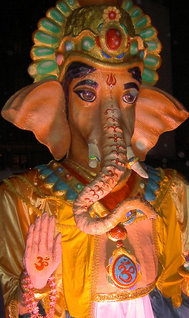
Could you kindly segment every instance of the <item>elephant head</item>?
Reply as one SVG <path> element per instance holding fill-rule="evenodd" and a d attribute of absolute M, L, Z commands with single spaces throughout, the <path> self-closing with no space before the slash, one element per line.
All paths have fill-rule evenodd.
<path fill-rule="evenodd" d="M 94 219 L 90 217 L 89 208 L 97 201 L 103 198 L 115 188 L 122 179 L 126 179 L 130 172 L 130 167 L 143 177 L 148 178 L 147 173 L 136 159 L 144 160 L 146 154 L 156 143 L 160 134 L 166 131 L 174 129 L 187 118 L 188 114 L 176 100 L 161 90 L 141 85 L 141 82 L 153 84 L 158 79 L 155 71 L 159 64 L 159 42 L 151 35 L 150 40 L 157 44 L 153 54 L 153 48 L 148 55 L 147 46 L 139 36 L 135 34 L 131 19 L 128 13 L 120 8 L 101 5 L 96 7 L 74 8 L 73 12 L 67 19 L 67 26 L 56 53 L 56 68 L 52 72 L 52 63 L 39 57 L 45 52 L 49 54 L 48 47 L 38 44 L 40 37 L 45 41 L 44 37 L 44 19 L 39 26 L 43 26 L 34 36 L 36 42 L 32 52 L 34 63 L 30 69 L 37 82 L 17 92 L 6 104 L 2 112 L 3 117 L 12 122 L 20 128 L 33 131 L 37 139 L 48 147 L 56 159 L 61 159 L 66 153 L 69 158 L 81 164 L 97 171 L 97 177 L 83 189 L 74 202 L 74 215 L 77 226 L 83 231 L 90 234 L 102 234 L 115 227 L 129 210 L 140 209 L 150 218 L 156 217 L 152 207 L 146 202 L 138 198 L 133 198 L 126 200 L 106 217 Z M 123 1 L 123 7 L 130 11 L 131 1 Z M 44 68 L 51 65 L 50 74 L 45 78 Z M 147 23 L 145 30 L 152 32 L 154 28 L 150 28 L 149 21 L 146 15 Z M 151 70 L 145 66 L 149 60 L 154 63 Z M 56 10 L 60 10 L 61 2 L 57 4 Z M 136 23 L 140 29 L 139 18 Z M 87 20 L 89 12 L 91 21 Z M 148 41 L 149 48 L 152 42 Z M 57 65 L 60 66 L 57 72 Z"/>

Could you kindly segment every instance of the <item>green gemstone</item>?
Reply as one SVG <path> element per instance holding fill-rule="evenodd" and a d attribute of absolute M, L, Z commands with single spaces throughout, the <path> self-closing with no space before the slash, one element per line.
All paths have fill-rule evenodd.
<path fill-rule="evenodd" d="M 70 10 L 68 6 L 65 2 L 62 1 L 58 3 L 57 6 L 63 14 L 67 14 Z"/>
<path fill-rule="evenodd" d="M 143 73 L 142 77 L 142 81 L 150 83 L 153 83 L 155 81 L 156 77 L 156 72 L 146 68 L 145 67 Z"/>
<path fill-rule="evenodd" d="M 125 1 L 122 6 L 122 8 L 126 10 L 127 11 L 129 11 L 133 5 L 132 1 L 130 0 L 126 1 Z"/>
<path fill-rule="evenodd" d="M 74 6 L 76 3 L 76 1 L 74 0 L 67 0 L 67 1 L 70 6 Z"/>
<path fill-rule="evenodd" d="M 147 24 L 148 20 L 146 16 L 143 16 L 140 20 L 135 23 L 135 27 L 138 28 L 143 27 Z"/>
<path fill-rule="evenodd" d="M 141 50 L 140 53 L 139 57 L 140 55 L 140 59 L 143 59 L 144 57 L 144 50 Z"/>
<path fill-rule="evenodd" d="M 135 18 L 139 16 L 141 12 L 141 9 L 137 8 L 134 10 L 133 11 L 131 15 L 132 18 Z"/>
<path fill-rule="evenodd" d="M 83 49 L 87 51 L 90 51 L 91 49 L 94 45 L 95 44 L 94 39 L 93 40 L 90 36 L 86 36 L 82 38 L 81 44 Z"/>
<path fill-rule="evenodd" d="M 83 185 L 79 183 L 76 185 L 76 189 L 79 190 L 81 190 L 83 187 Z"/>
<path fill-rule="evenodd" d="M 58 10 L 53 8 L 54 9 L 52 9 L 49 11 L 51 18 L 55 20 L 56 22 L 61 23 L 64 21 L 64 17 L 63 16 Z"/>
<path fill-rule="evenodd" d="M 35 37 L 37 40 L 43 43 L 48 44 L 54 44 L 58 43 L 58 42 L 57 38 L 51 35 L 45 33 L 41 31 L 37 31 L 39 32 L 36 32 Z"/>
<path fill-rule="evenodd" d="M 43 47 L 45 48 L 34 48 L 33 52 L 34 52 L 35 55 L 39 57 L 46 56 L 54 54 L 54 52 L 55 52 L 53 48 L 47 48 Z"/>
<path fill-rule="evenodd" d="M 138 52 L 138 42 L 137 41 L 133 41 L 131 44 L 130 48 L 130 52 L 132 56 L 136 55 Z"/>
<path fill-rule="evenodd" d="M 148 47 L 148 51 L 155 51 L 158 47 L 158 43 L 154 41 L 148 41 L 144 42 L 146 43 Z"/>
<path fill-rule="evenodd" d="M 57 33 L 56 34 L 60 32 L 60 27 L 51 21 L 47 19 L 45 19 L 41 21 L 41 25 L 47 30 L 53 33 Z"/>
<path fill-rule="evenodd" d="M 73 48 L 73 43 L 70 41 L 66 41 L 65 44 L 65 50 L 68 52 L 72 50 Z"/>
<path fill-rule="evenodd" d="M 144 64 L 147 66 L 156 66 L 159 62 L 159 58 L 155 56 L 149 55 L 148 54 L 144 60 Z"/>
<path fill-rule="evenodd" d="M 36 68 L 37 69 L 37 73 L 40 75 L 45 75 L 43 74 L 51 73 L 51 72 L 56 70 L 57 68 L 57 63 L 55 61 L 51 60 L 45 60 L 47 61 L 43 61 L 38 64 Z"/>
<path fill-rule="evenodd" d="M 150 38 L 151 37 L 155 34 L 155 30 L 153 28 L 149 28 L 141 32 L 140 33 L 141 37 L 144 39 Z"/>

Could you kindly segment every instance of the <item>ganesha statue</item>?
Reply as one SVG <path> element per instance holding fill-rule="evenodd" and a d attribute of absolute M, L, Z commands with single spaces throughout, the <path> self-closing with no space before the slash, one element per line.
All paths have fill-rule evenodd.
<path fill-rule="evenodd" d="M 0 188 L 0 205 L 1 261 L 0 274 L 7 317 L 90 318 L 126 318 L 189 317 L 189 248 L 187 204 L 187 194 L 188 188 L 186 180 L 174 170 L 149 167 L 145 162 L 146 154 L 155 144 L 162 133 L 176 128 L 188 118 L 189 114 L 175 98 L 154 86 L 158 79 L 157 70 L 161 63 L 160 54 L 161 46 L 156 29 L 152 26 L 150 17 L 130 0 L 110 1 L 59 0 L 38 23 L 38 28 L 33 37 L 34 44 L 31 51 L 32 63 L 28 69 L 35 83 L 21 89 L 8 100 L 2 111 L 2 116 L 20 128 L 32 131 L 40 142 L 48 147 L 54 158 L 50 163 L 40 165 L 23 174 L 13 176 L 3 181 Z"/>

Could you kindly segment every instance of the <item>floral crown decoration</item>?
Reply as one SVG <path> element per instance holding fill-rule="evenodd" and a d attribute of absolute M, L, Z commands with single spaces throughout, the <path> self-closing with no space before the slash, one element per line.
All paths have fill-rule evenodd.
<path fill-rule="evenodd" d="M 38 29 L 34 32 L 33 37 L 34 45 L 31 51 L 31 57 L 33 61 L 29 68 L 29 74 L 33 77 L 35 82 L 49 78 L 61 81 L 65 73 L 66 67 L 73 61 L 86 61 L 87 58 L 90 63 L 98 63 L 102 65 L 119 65 L 134 59 L 144 61 L 144 69 L 142 77 L 142 82 L 147 84 L 154 85 L 158 79 L 158 75 L 156 71 L 159 67 L 161 63 L 161 59 L 159 55 L 161 48 L 161 44 L 157 37 L 157 31 L 151 24 L 150 17 L 144 14 L 141 8 L 135 6 L 131 0 L 124 0 L 121 6 L 97 5 L 81 7 L 77 0 L 65 0 L 63 1 L 58 1 L 55 7 L 48 10 L 45 17 L 40 20 L 38 24 Z"/>

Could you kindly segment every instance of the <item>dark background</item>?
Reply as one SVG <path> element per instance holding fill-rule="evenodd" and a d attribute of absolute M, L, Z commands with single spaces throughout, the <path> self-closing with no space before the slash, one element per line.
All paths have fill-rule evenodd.
<path fill-rule="evenodd" d="M 36 30 L 38 20 L 45 16 L 46 10 L 55 5 L 55 0 L 3 0 L 1 3 L 0 18 L 1 31 L 0 44 L 0 65 L 1 69 L 0 98 L 0 109 L 9 97 L 19 89 L 31 83 L 32 80 L 27 73 L 27 68 L 31 62 L 29 54 L 32 44 L 32 32 Z M 159 72 L 160 78 L 157 86 L 175 96 L 189 111 L 189 99 L 188 95 L 189 85 L 188 73 L 189 69 L 189 62 L 187 48 L 189 44 L 188 30 L 188 11 L 186 7 L 188 2 L 184 0 L 177 1 L 161 0 L 139 0 L 134 3 L 141 5 L 145 13 L 150 15 L 152 19 L 152 24 L 159 30 L 159 37 L 163 45 L 162 58 L 162 65 Z M 1 177 L 5 176 L 13 171 L 18 171 L 32 167 L 40 163 L 46 163 L 52 158 L 45 146 L 39 144 L 35 139 L 32 133 L 20 130 L 4 120 L 0 118 L 0 165 Z M 179 170 L 189 179 L 189 126 L 188 121 L 183 124 L 174 132 L 164 134 L 155 148 L 148 154 L 147 161 L 154 166 L 170 167 Z"/>

